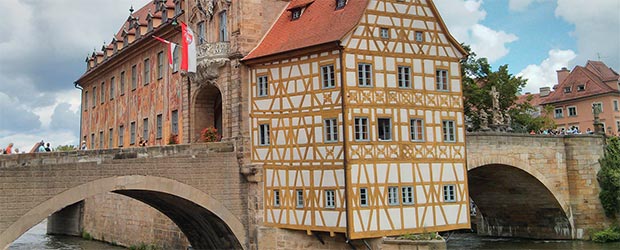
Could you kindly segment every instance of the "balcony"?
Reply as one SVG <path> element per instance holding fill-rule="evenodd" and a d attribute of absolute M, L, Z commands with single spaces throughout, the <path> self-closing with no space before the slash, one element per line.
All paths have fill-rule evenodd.
<path fill-rule="evenodd" d="M 219 76 L 219 69 L 225 65 L 229 62 L 230 44 L 229 42 L 216 42 L 214 43 L 205 43 L 197 46 L 197 72 L 195 75 L 195 79 L 200 85 L 205 84 L 214 84 Z"/>
<path fill-rule="evenodd" d="M 197 57 L 198 61 L 206 59 L 224 58 L 228 58 L 230 50 L 230 42 L 216 42 L 214 43 L 204 43 L 198 46 L 197 47 Z"/>

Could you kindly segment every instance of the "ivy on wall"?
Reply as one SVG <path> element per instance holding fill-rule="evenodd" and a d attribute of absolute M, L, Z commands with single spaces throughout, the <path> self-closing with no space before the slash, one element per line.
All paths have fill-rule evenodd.
<path fill-rule="evenodd" d="M 607 217 L 614 218 L 620 210 L 620 139 L 617 137 L 609 137 L 607 140 L 604 156 L 599 161 L 601 168 L 597 174 L 597 178 L 601 189 L 599 196 L 606 215 Z"/>

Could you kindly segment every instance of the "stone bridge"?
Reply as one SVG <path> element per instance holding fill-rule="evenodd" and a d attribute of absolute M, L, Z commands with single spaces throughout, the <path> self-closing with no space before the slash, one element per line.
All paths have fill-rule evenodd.
<path fill-rule="evenodd" d="M 603 154 L 605 140 L 602 136 L 584 135 L 552 136 L 536 135 L 480 133 L 467 135 L 467 148 L 468 180 L 470 196 L 476 205 L 479 216 L 471 222 L 476 225 L 479 234 L 498 236 L 553 239 L 581 239 L 585 237 L 588 229 L 600 228 L 611 223 L 606 218 L 598 198 L 599 186 L 595 176 L 600 168 L 598 160 Z"/>
<path fill-rule="evenodd" d="M 239 167 L 239 154 L 232 143 L 212 143 L 158 147 L 13 155 L 0 157 L 0 250 L 5 248 L 30 228 L 54 213 L 95 195 L 111 192 L 134 198 L 155 208 L 171 219 L 183 232 L 195 249 L 255 249 L 262 236 L 255 234 L 260 225 L 262 187 L 259 176 Z M 467 142 L 470 196 L 478 207 L 479 220 L 475 222 L 480 233 L 488 235 L 554 239 L 573 239 L 587 237 L 586 230 L 609 225 L 597 196 L 599 188 L 595 177 L 599 167 L 598 160 L 603 154 L 604 141 L 603 137 L 586 135 L 557 137 L 486 133 L 468 135 Z"/>
<path fill-rule="evenodd" d="M 252 192 L 252 184 L 240 172 L 238 159 L 232 143 L 213 143 L 207 144 L 125 149 L 121 150 L 101 150 L 31 154 L 3 156 L 0 162 L 0 249 L 4 249 L 29 229 L 53 213 L 94 195 L 111 192 L 131 197 L 147 204 L 158 210 L 171 219 L 183 232 L 191 244 L 197 249 L 247 249 L 249 244 L 248 233 L 250 226 L 254 224 L 251 214 L 257 213 L 248 207 L 248 197 Z"/>

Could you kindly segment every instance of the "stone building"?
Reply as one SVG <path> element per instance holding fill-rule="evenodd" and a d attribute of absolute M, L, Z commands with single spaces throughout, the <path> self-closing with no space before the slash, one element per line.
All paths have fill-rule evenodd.
<path fill-rule="evenodd" d="M 177 138 L 179 143 L 200 142 L 200 131 L 207 127 L 216 127 L 223 140 L 234 141 L 237 147 L 241 172 L 257 172 L 256 192 L 248 196 L 258 225 L 311 232 L 319 231 L 352 239 L 373 238 L 391 235 L 469 228 L 469 205 L 465 160 L 465 136 L 459 59 L 466 53 L 449 33 L 432 1 L 360 0 L 156 0 L 131 14 L 111 44 L 87 58 L 88 71 L 75 83 L 83 88 L 82 137 L 92 149 L 134 146 L 140 137 L 148 140 L 150 145 L 165 145 Z M 196 73 L 178 72 L 177 53 L 173 53 L 173 68 L 167 67 L 167 46 L 153 38 L 152 34 L 180 44 L 181 32 L 177 25 L 181 21 L 193 28 L 198 47 L 198 68 Z M 99 198 L 103 202 L 116 200 Z"/>

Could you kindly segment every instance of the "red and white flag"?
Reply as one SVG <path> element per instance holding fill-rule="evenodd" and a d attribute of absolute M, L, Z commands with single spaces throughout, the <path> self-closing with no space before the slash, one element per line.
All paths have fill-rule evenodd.
<path fill-rule="evenodd" d="M 194 34 L 190 27 L 189 28 L 186 23 L 181 22 L 182 32 L 182 52 L 181 70 L 185 70 L 187 72 L 196 72 L 197 60 L 196 43 Z"/>
<path fill-rule="evenodd" d="M 154 36 L 152 37 L 159 41 L 168 45 L 168 55 L 169 65 L 172 69 L 173 67 L 173 55 L 174 51 L 178 45 L 179 44 L 174 43 L 156 36 Z"/>

